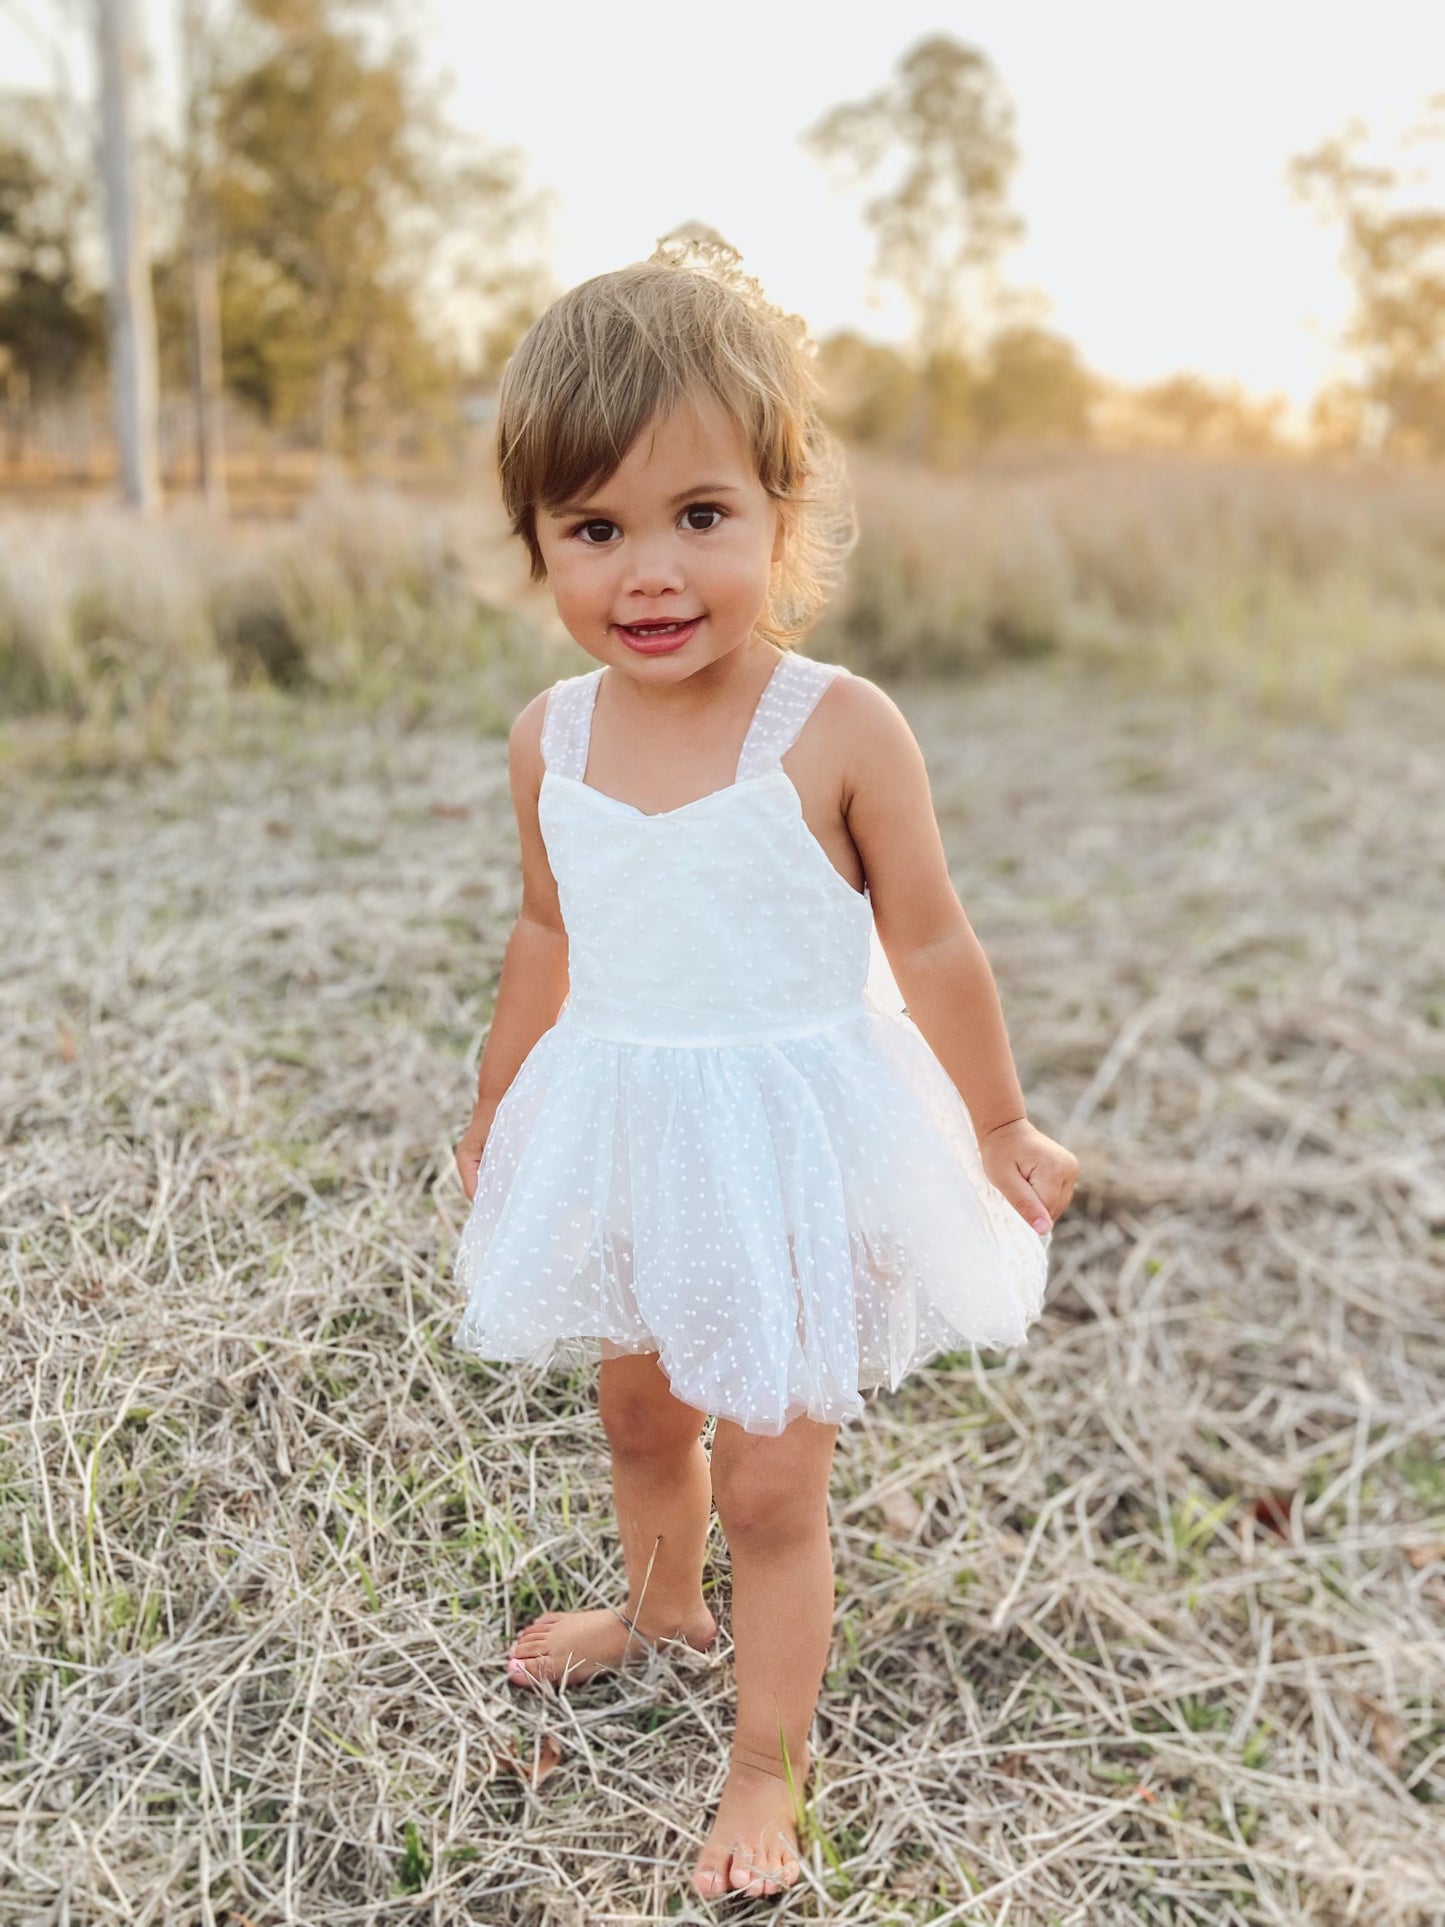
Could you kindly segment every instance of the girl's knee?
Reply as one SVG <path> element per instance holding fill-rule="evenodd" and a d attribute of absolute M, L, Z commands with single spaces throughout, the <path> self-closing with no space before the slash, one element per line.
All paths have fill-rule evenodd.
<path fill-rule="evenodd" d="M 734 1545 L 741 1540 L 760 1545 L 794 1544 L 815 1530 L 827 1530 L 827 1466 L 801 1466 L 782 1454 L 746 1453 L 720 1456 L 715 1445 L 713 1456 L 712 1484 L 717 1513 L 726 1538 Z"/>
<path fill-rule="evenodd" d="M 699 1437 L 704 1415 L 674 1397 L 653 1353 L 617 1359 L 604 1359 L 598 1389 L 599 1415 L 613 1455 L 640 1458 L 673 1456 L 689 1448 Z"/>

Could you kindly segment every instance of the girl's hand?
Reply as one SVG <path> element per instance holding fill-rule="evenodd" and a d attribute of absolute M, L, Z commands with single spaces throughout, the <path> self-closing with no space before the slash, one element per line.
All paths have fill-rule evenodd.
<path fill-rule="evenodd" d="M 454 1154 L 466 1198 L 470 1201 L 474 1198 L 486 1141 L 497 1109 L 496 1101 L 479 1101 Z"/>
<path fill-rule="evenodd" d="M 986 1174 L 992 1183 L 1042 1236 L 1071 1201 L 1080 1167 L 1077 1159 L 1068 1149 L 1043 1134 L 1028 1119 L 1020 1119 L 991 1129 L 980 1142 L 980 1151 Z"/>

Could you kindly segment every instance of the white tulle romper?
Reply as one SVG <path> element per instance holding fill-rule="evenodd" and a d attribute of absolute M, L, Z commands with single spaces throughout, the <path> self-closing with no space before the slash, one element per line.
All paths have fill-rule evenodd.
<path fill-rule="evenodd" d="M 760 1434 L 777 1435 L 798 1415 L 839 1423 L 862 1413 L 861 1393 L 959 1346 L 1009 1347 L 1022 1342 L 1044 1299 L 1049 1245 L 987 1179 L 965 1102 L 901 1004 L 874 931 L 871 903 L 835 867 L 804 821 L 797 790 L 780 762 L 841 665 L 783 653 L 751 719 L 733 784 L 671 810 L 648 814 L 585 783 L 591 719 L 602 668 L 555 683 L 547 694 L 539 815 L 569 940 L 569 993 L 554 1025 L 537 1040 L 496 1109 L 454 1266 L 468 1300 L 454 1343 L 487 1359 L 570 1366 L 612 1351 L 655 1352 L 677 1398 Z"/>

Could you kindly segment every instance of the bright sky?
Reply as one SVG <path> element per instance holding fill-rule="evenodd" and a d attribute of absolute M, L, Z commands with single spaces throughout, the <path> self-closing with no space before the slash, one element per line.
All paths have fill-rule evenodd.
<path fill-rule="evenodd" d="M 835 0 L 733 0 L 691 8 L 672 0 L 493 6 L 474 0 L 409 0 L 406 16 L 430 66 L 453 74 L 452 117 L 528 154 L 530 179 L 556 196 L 550 258 L 563 285 L 647 254 L 658 235 L 686 218 L 706 220 L 735 245 L 775 299 L 806 315 L 817 334 L 848 325 L 883 339 L 900 339 L 907 319 L 897 299 L 868 305 L 870 242 L 857 197 L 837 190 L 798 138 L 827 108 L 883 85 L 899 56 L 926 34 L 942 30 L 987 52 L 1014 104 L 1022 159 L 1011 194 L 1028 234 L 1005 259 L 1007 280 L 1048 296 L 1047 317 L 1099 372 L 1136 383 L 1188 369 L 1302 402 L 1341 365 L 1333 343 L 1349 312 L 1336 235 L 1289 198 L 1284 165 L 1358 116 L 1379 134 L 1397 135 L 1445 85 L 1445 6 L 1425 0 L 1213 0 L 1173 6 L 1145 0 L 897 0 L 845 9 Z M 81 10 L 59 0 L 0 0 L 0 83 L 41 84 L 48 69 L 35 44 Z M 163 75 L 171 68 L 175 0 L 141 0 L 151 45 Z M 89 88 L 83 49 L 70 71 Z"/>

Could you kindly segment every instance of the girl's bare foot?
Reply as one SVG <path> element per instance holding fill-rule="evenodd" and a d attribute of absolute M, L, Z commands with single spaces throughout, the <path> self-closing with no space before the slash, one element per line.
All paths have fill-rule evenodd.
<path fill-rule="evenodd" d="M 752 1897 L 776 1894 L 799 1879 L 799 1850 L 792 1795 L 782 1771 L 750 1764 L 733 1757 L 715 1820 L 693 1872 L 693 1885 L 702 1896 L 717 1897 L 740 1893 Z M 801 1769 L 794 1763 L 794 1782 L 800 1789 L 807 1769 L 806 1755 Z"/>
<path fill-rule="evenodd" d="M 717 1624 L 710 1611 L 703 1605 L 681 1622 L 667 1623 L 628 1615 L 635 1622 L 631 1628 L 614 1608 L 542 1614 L 523 1629 L 507 1654 L 508 1683 L 526 1688 L 580 1684 L 602 1671 L 641 1661 L 660 1638 L 681 1637 L 699 1652 L 708 1649 L 716 1640 Z"/>

